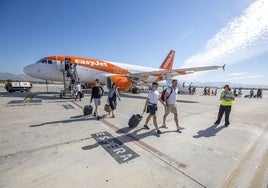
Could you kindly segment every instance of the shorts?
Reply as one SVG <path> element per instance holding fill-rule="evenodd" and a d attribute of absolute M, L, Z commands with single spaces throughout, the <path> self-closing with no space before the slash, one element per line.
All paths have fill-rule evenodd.
<path fill-rule="evenodd" d="M 100 106 L 101 104 L 101 99 L 99 98 L 93 98 L 93 103 L 94 101 L 95 106 Z"/>
<path fill-rule="evenodd" d="M 147 108 L 147 113 L 149 113 L 151 115 L 155 115 L 157 110 L 157 105 L 148 105 Z"/>
<path fill-rule="evenodd" d="M 167 108 L 165 108 L 165 114 L 174 113 L 172 114 L 177 114 L 177 110 L 176 105 L 172 104 L 169 104 Z"/>

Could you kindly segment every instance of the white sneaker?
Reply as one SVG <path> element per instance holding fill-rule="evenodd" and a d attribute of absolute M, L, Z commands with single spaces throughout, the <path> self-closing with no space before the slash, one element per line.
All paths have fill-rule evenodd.
<path fill-rule="evenodd" d="M 162 127 L 168 129 L 168 126 L 165 124 L 163 124 Z"/>
<path fill-rule="evenodd" d="M 176 129 L 181 130 L 185 129 L 185 127 L 182 127 L 180 126 Z"/>

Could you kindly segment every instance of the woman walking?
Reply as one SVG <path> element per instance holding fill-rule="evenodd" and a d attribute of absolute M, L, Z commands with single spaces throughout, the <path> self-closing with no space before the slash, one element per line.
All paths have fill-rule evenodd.
<path fill-rule="evenodd" d="M 117 103 L 117 97 L 119 101 L 121 101 L 118 90 L 117 89 L 117 85 L 114 83 L 113 83 L 111 88 L 109 90 L 108 97 L 108 101 L 111 108 L 112 118 L 115 118 L 114 111 L 116 109 Z M 110 113 L 109 114 L 110 116 Z"/>

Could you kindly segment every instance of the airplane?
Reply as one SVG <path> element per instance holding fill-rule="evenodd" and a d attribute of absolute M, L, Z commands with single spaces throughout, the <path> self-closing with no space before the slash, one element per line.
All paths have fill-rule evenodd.
<path fill-rule="evenodd" d="M 136 86 L 140 83 L 148 83 L 157 82 L 170 79 L 176 76 L 190 74 L 199 71 L 203 71 L 216 69 L 221 68 L 225 69 L 225 65 L 221 66 L 209 66 L 201 67 L 185 68 L 173 69 L 174 58 L 175 56 L 175 51 L 171 50 L 166 57 L 160 66 L 157 68 L 127 64 L 120 63 L 103 60 L 89 58 L 85 58 L 73 56 L 51 56 L 45 57 L 33 64 L 27 66 L 23 69 L 24 73 L 32 77 L 45 80 L 56 81 L 63 81 L 63 76 L 64 66 L 67 61 L 71 63 L 75 67 L 80 83 L 86 83 L 89 87 L 93 86 L 96 79 L 99 79 L 100 83 L 104 84 L 109 89 L 113 83 L 116 83 L 119 91 L 127 91 L 131 89 L 133 93 L 138 93 Z"/>

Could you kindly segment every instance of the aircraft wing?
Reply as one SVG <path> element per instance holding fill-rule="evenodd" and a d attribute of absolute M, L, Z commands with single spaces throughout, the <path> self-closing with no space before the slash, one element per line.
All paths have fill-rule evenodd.
<path fill-rule="evenodd" d="M 225 70 L 225 65 L 221 66 L 206 66 L 202 67 L 184 68 L 168 70 L 164 70 L 166 69 L 160 70 L 162 69 L 155 71 L 144 72 L 138 73 L 132 73 L 128 75 L 127 76 L 136 80 L 141 80 L 151 75 L 153 76 L 156 75 L 156 76 L 163 75 L 168 75 L 172 77 L 174 76 L 190 74 L 196 72 L 211 70 L 213 70 L 221 68 L 224 70 Z"/>

